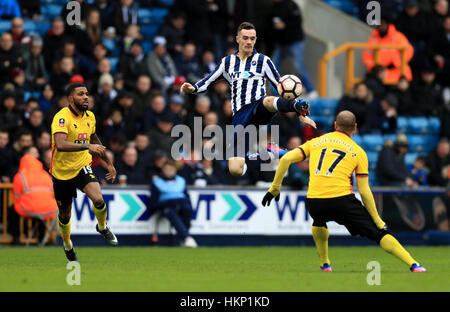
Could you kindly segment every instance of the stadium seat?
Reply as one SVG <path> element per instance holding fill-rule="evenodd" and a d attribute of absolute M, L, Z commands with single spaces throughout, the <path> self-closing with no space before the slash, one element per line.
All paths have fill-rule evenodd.
<path fill-rule="evenodd" d="M 318 98 L 316 99 L 311 101 L 310 110 L 313 115 L 334 116 L 336 107 L 339 101 L 339 99 L 324 98 Z"/>
<path fill-rule="evenodd" d="M 29 34 L 36 31 L 36 25 L 34 21 L 28 20 L 24 20 L 24 32 L 28 34 Z"/>
<path fill-rule="evenodd" d="M 166 6 L 170 6 L 173 5 L 174 1 L 175 0 L 159 0 L 159 3 Z"/>
<path fill-rule="evenodd" d="M 408 118 L 406 117 L 398 117 L 397 120 L 397 131 L 403 133 L 409 132 L 408 131 Z"/>
<path fill-rule="evenodd" d="M 156 34 L 159 28 L 159 25 L 142 25 L 141 28 L 141 32 L 144 38 L 150 40 L 154 39 L 153 38 Z"/>
<path fill-rule="evenodd" d="M 111 71 L 112 73 L 116 73 L 116 70 L 119 59 L 118 57 L 111 57 L 109 58 L 111 66 Z"/>
<path fill-rule="evenodd" d="M 395 134 L 387 134 L 383 135 L 383 137 L 384 143 L 386 140 L 390 140 L 393 144 L 394 143 L 397 135 Z"/>
<path fill-rule="evenodd" d="M 11 21 L 7 20 L 0 20 L 0 33 L 3 33 L 9 30 L 10 29 Z"/>
<path fill-rule="evenodd" d="M 430 129 L 430 133 L 433 134 L 439 134 L 440 131 L 440 127 L 441 123 L 439 118 L 435 117 L 432 117 L 428 118 L 428 120 Z"/>
<path fill-rule="evenodd" d="M 145 55 L 148 55 L 152 49 L 153 47 L 152 43 L 148 41 L 143 41 L 142 44 L 143 51 Z"/>
<path fill-rule="evenodd" d="M 152 11 L 149 9 L 144 8 L 140 8 L 139 10 L 138 8 L 138 13 L 139 23 L 142 24 L 150 24 L 152 21 Z"/>
<path fill-rule="evenodd" d="M 378 152 L 367 152 L 367 155 L 369 163 L 369 170 L 375 170 L 378 159 Z"/>
<path fill-rule="evenodd" d="M 360 135 L 353 135 L 352 138 L 353 141 L 361 147 L 362 147 L 363 141 L 362 143 L 362 139 Z"/>
<path fill-rule="evenodd" d="M 369 173 L 369 182 L 370 186 L 379 186 L 379 182 L 378 182 L 375 170 L 370 170 Z"/>
<path fill-rule="evenodd" d="M 155 23 L 159 24 L 163 23 L 165 18 L 169 11 L 168 9 L 164 8 L 154 8 L 152 9 L 151 10 L 151 18 L 153 23 Z"/>
<path fill-rule="evenodd" d="M 318 129 L 320 129 L 326 132 L 328 132 L 333 131 L 333 127 L 334 117 L 332 116 L 310 116 L 310 118 L 314 120 L 316 122 Z"/>
<path fill-rule="evenodd" d="M 51 22 L 49 21 L 38 21 L 36 22 L 35 23 L 36 29 L 35 29 L 38 34 L 42 37 L 44 37 L 47 32 L 51 27 Z"/>
<path fill-rule="evenodd" d="M 52 3 L 54 4 L 49 4 L 41 6 L 41 12 L 42 14 L 46 19 L 53 20 L 55 17 L 60 16 L 61 12 L 62 12 L 63 6 L 62 4 Z"/>
<path fill-rule="evenodd" d="M 370 151 L 377 152 L 381 151 L 381 150 L 383 146 L 384 140 L 383 136 L 376 134 L 368 134 L 362 136 L 363 144 L 367 152 Z"/>
<path fill-rule="evenodd" d="M 407 153 L 405 156 L 405 161 L 406 165 L 410 165 L 414 163 L 414 162 L 417 158 L 418 156 L 419 158 L 419 153 Z"/>
<path fill-rule="evenodd" d="M 408 120 L 408 131 L 409 133 L 420 134 L 425 134 L 430 132 L 429 122 L 427 118 L 425 117 L 410 117 L 406 120 Z"/>
<path fill-rule="evenodd" d="M 428 153 L 433 150 L 437 146 L 438 138 L 437 136 L 431 135 L 409 135 L 408 138 L 410 143 L 409 150 L 411 152 L 424 153 Z"/>

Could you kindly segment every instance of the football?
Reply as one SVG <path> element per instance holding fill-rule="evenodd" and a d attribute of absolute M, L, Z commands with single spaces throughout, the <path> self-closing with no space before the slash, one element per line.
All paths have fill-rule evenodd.
<path fill-rule="evenodd" d="M 281 97 L 282 97 L 287 100 L 292 100 L 298 97 L 302 94 L 302 90 L 303 88 L 301 80 L 296 76 L 294 75 L 285 75 L 280 78 L 277 86 L 277 90 Z"/>

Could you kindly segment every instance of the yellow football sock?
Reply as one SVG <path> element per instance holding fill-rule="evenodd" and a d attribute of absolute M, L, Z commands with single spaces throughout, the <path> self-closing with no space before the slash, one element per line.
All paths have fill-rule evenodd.
<path fill-rule="evenodd" d="M 58 217 L 58 227 L 63 241 L 64 247 L 67 251 L 68 250 L 72 249 L 72 243 L 70 239 L 71 229 L 71 223 L 69 219 L 69 222 L 66 224 L 62 224 Z"/>
<path fill-rule="evenodd" d="M 387 252 L 392 254 L 402 261 L 410 266 L 414 263 L 419 264 L 416 260 L 414 260 L 411 256 L 403 247 L 392 235 L 388 234 L 384 236 L 383 237 L 380 242 L 380 246 Z"/>
<path fill-rule="evenodd" d="M 324 227 L 322 227 L 312 226 L 312 230 L 313 238 L 315 242 L 319 257 L 320 261 L 320 266 L 323 266 L 325 262 L 326 263 L 331 264 L 329 259 L 328 256 L 328 243 L 329 233 L 328 228 Z"/>
<path fill-rule="evenodd" d="M 98 222 L 98 226 L 100 231 L 104 230 L 106 227 L 106 222 L 107 214 L 106 203 L 104 202 L 102 206 L 100 208 L 98 207 L 93 206 L 93 211 L 95 214 Z"/>

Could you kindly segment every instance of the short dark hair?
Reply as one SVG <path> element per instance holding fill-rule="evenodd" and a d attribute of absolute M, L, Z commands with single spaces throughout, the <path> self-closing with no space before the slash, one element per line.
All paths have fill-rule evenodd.
<path fill-rule="evenodd" d="M 34 97 L 30 97 L 26 102 L 26 104 L 29 104 L 31 102 L 35 102 L 39 103 L 39 102 L 38 98 Z"/>
<path fill-rule="evenodd" d="M 337 114 L 336 119 L 336 123 L 338 127 L 338 129 L 347 133 L 351 133 L 355 127 L 356 121 L 355 115 L 351 112 L 347 110 L 344 110 Z"/>
<path fill-rule="evenodd" d="M 68 86 L 67 88 L 66 95 L 68 96 L 72 95 L 73 91 L 77 88 L 82 87 L 88 88 L 87 87 L 84 83 L 80 83 L 76 82 L 78 83 L 73 83 Z"/>
<path fill-rule="evenodd" d="M 30 130 L 26 129 L 22 129 L 18 132 L 17 137 L 17 139 L 19 139 L 23 136 L 25 135 L 29 135 L 32 136 L 33 134 Z"/>
<path fill-rule="evenodd" d="M 251 23 L 247 22 L 244 22 L 239 25 L 237 30 L 237 34 L 239 34 L 241 30 L 246 29 L 246 30 L 255 29 L 256 32 L 256 30 L 255 26 Z"/>

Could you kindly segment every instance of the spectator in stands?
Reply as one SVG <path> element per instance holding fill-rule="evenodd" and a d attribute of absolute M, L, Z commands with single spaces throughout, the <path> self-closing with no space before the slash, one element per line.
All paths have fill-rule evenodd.
<path fill-rule="evenodd" d="M 68 106 L 68 100 L 66 96 L 62 96 L 58 98 L 57 99 L 47 111 L 46 114 L 45 119 L 48 130 L 49 129 L 51 128 L 51 125 L 54 115 L 61 109 Z"/>
<path fill-rule="evenodd" d="M 111 18 L 112 26 L 114 26 L 119 36 L 124 36 L 128 25 L 138 25 L 138 4 L 132 0 L 120 0 L 120 4 L 117 4 L 113 10 Z"/>
<path fill-rule="evenodd" d="M 395 95 L 397 99 L 398 103 L 398 107 L 397 109 L 398 115 L 403 116 L 411 115 L 412 109 L 414 105 L 412 94 L 409 81 L 403 76 L 401 76 L 396 86 L 392 89 L 391 93 Z"/>
<path fill-rule="evenodd" d="M 96 69 L 90 76 L 87 84 L 88 86 L 88 90 L 92 90 L 91 93 L 96 94 L 97 94 L 100 87 L 98 83 L 100 78 L 103 74 L 111 74 L 111 65 L 110 60 L 106 57 L 105 57 L 99 61 Z"/>
<path fill-rule="evenodd" d="M 189 231 L 191 224 L 191 220 L 193 211 L 190 198 L 187 192 L 185 179 L 177 174 L 177 169 L 175 163 L 172 161 L 166 161 L 162 169 L 161 174 L 154 179 L 151 183 L 150 189 L 151 195 L 148 206 L 150 213 L 160 212 L 166 217 L 175 228 L 182 241 L 181 246 L 196 248 L 197 244 L 194 239 L 190 236 Z"/>
<path fill-rule="evenodd" d="M 293 136 L 297 136 L 303 133 L 302 125 L 298 121 L 298 116 L 292 112 L 282 114 L 277 114 L 272 121 L 272 125 L 279 125 L 279 145 L 284 147 L 288 144 L 288 139 Z"/>
<path fill-rule="evenodd" d="M 61 14 L 60 14 L 64 22 L 65 28 L 68 30 L 66 31 L 72 35 L 73 35 L 73 31 L 79 26 L 77 25 L 69 25 L 67 22 L 71 19 L 67 19 L 67 17 L 71 10 L 64 5 Z M 88 13 L 88 12 L 91 8 L 90 4 L 83 0 L 74 0 L 79 3 L 80 7 L 80 21 L 84 21 Z M 73 20 L 73 16 L 72 14 L 72 18 Z"/>
<path fill-rule="evenodd" d="M 123 152 L 121 160 L 118 164 L 117 169 L 117 176 L 123 175 L 127 175 L 127 184 L 132 185 L 136 185 L 147 184 L 148 182 L 146 179 L 145 170 L 138 161 L 138 154 L 136 148 L 131 146 L 127 146 Z"/>
<path fill-rule="evenodd" d="M 215 61 L 215 56 L 213 52 L 211 50 L 205 49 L 202 54 L 201 64 L 200 75 L 201 78 L 213 72 L 217 65 Z"/>
<path fill-rule="evenodd" d="M 136 136 L 134 140 L 136 151 L 137 149 L 138 157 L 138 162 L 145 172 L 146 178 L 148 181 L 148 175 L 150 171 L 152 164 L 152 158 L 150 144 L 150 140 L 148 134 L 144 132 L 139 132 Z"/>
<path fill-rule="evenodd" d="M 386 92 L 386 89 L 383 82 L 386 76 L 387 70 L 384 66 L 375 65 L 372 69 L 372 71 L 367 73 L 364 82 L 367 86 L 372 92 L 374 101 L 376 102 L 381 100 L 384 96 Z"/>
<path fill-rule="evenodd" d="M 212 87 L 209 92 L 210 97 L 211 101 L 211 110 L 220 111 L 223 103 L 229 96 L 229 92 L 230 88 L 229 84 L 224 80 L 218 80 Z"/>
<path fill-rule="evenodd" d="M 217 180 L 213 177 L 205 173 L 202 163 L 202 154 L 200 150 L 192 149 L 189 153 L 188 157 L 183 160 L 184 166 L 180 170 L 180 174 L 186 181 L 187 185 L 203 186 L 217 184 Z"/>
<path fill-rule="evenodd" d="M 43 220 L 50 220 L 56 217 L 58 212 L 58 207 L 54 195 L 52 179 L 48 172 L 44 170 L 42 162 L 38 161 L 39 155 L 37 148 L 32 145 L 24 149 L 24 155 L 20 160 L 19 172 L 14 176 L 13 183 L 13 188 L 14 210 L 20 216 L 28 218 L 31 217 Z M 18 229 L 13 231 L 13 235 L 17 237 L 19 233 Z"/>
<path fill-rule="evenodd" d="M 225 47 L 227 43 L 228 38 L 231 32 L 229 25 L 230 16 L 229 15 L 228 4 L 228 0 L 208 0 L 208 6 L 209 28 L 212 34 L 214 43 L 213 56 L 216 55 L 216 60 L 219 61 L 224 55 Z M 204 50 L 209 47 L 204 47 L 203 52 Z"/>
<path fill-rule="evenodd" d="M 47 150 L 51 148 L 51 134 L 46 130 L 44 130 L 40 132 L 36 140 L 36 147 L 38 148 L 40 156 L 42 157 Z"/>
<path fill-rule="evenodd" d="M 3 87 L 5 83 L 9 82 L 11 70 L 14 68 L 25 68 L 25 63 L 22 58 L 20 50 L 18 46 L 14 45 L 13 39 L 11 33 L 6 32 L 1 34 L 0 45 L 0 88 L 4 88 Z"/>
<path fill-rule="evenodd" d="M 303 62 L 304 48 L 304 33 L 302 25 L 302 15 L 299 7 L 293 0 L 273 0 L 272 14 L 271 18 L 273 35 L 271 39 L 275 41 L 276 46 L 272 56 L 272 59 L 276 67 L 281 71 L 281 63 L 285 56 L 289 56 L 293 58 L 295 70 L 299 75 L 306 90 L 309 98 L 314 98 L 318 96 L 318 94 L 314 87 Z"/>
<path fill-rule="evenodd" d="M 99 181 L 101 185 L 115 184 L 119 183 L 117 178 L 113 183 L 112 180 L 107 180 L 105 176 L 109 173 L 107 164 L 104 160 L 100 158 L 99 161 L 99 165 L 96 166 L 92 168 L 95 176 L 96 176 Z M 107 156 L 110 161 L 110 162 L 114 164 L 114 155 L 112 151 L 108 150 L 106 150 L 105 152 L 106 158 Z"/>
<path fill-rule="evenodd" d="M 155 151 L 152 156 L 153 156 L 153 162 L 151 167 L 149 173 L 150 180 L 153 180 L 162 173 L 162 168 L 168 159 L 168 155 L 165 151 L 158 149 L 160 150 L 155 150 Z M 154 150 L 153 147 L 152 150 Z"/>
<path fill-rule="evenodd" d="M 177 94 L 173 94 L 170 98 L 169 101 L 169 105 L 168 105 L 170 113 L 174 116 L 174 125 L 183 124 L 187 113 L 185 109 L 184 108 L 184 99 L 181 95 Z"/>
<path fill-rule="evenodd" d="M 186 14 L 186 33 L 187 37 L 186 40 L 194 42 L 198 49 L 202 50 L 207 47 L 212 47 L 214 42 L 213 37 L 213 32 L 204 30 L 209 29 L 209 24 L 209 4 L 212 3 L 210 0 L 192 0 L 187 2 L 183 0 L 176 0 L 174 6 L 174 11 L 183 12 Z"/>
<path fill-rule="evenodd" d="M 17 104 L 20 108 L 24 103 L 25 95 L 25 92 L 31 92 L 32 90 L 29 84 L 26 82 L 25 73 L 21 68 L 13 68 L 11 71 L 11 79 L 13 83 L 14 87 L 15 98 L 16 98 Z"/>
<path fill-rule="evenodd" d="M 46 130 L 46 128 L 43 122 L 43 112 L 38 108 L 34 108 L 30 113 L 30 117 L 27 122 L 26 120 L 24 123 L 24 127 L 29 130 L 33 133 L 33 142 L 37 142 L 38 137 L 41 132 Z"/>
<path fill-rule="evenodd" d="M 53 89 L 52 89 L 50 84 L 45 84 L 43 87 L 43 89 L 39 98 L 39 107 L 45 114 L 47 111 L 51 106 L 53 102 L 54 98 L 54 94 Z"/>
<path fill-rule="evenodd" d="M 395 95 L 388 93 L 380 102 L 379 110 L 372 110 L 370 113 L 370 120 L 371 128 L 372 132 L 380 132 L 384 134 L 389 133 L 395 133 L 397 128 L 397 113 L 398 101 Z"/>
<path fill-rule="evenodd" d="M 137 132 L 139 126 L 137 123 L 138 117 L 135 109 L 133 103 L 133 98 L 130 92 L 126 91 L 123 91 L 118 94 L 113 104 L 113 108 L 118 108 L 121 112 L 123 117 L 123 121 L 125 125 L 125 133 L 127 140 L 133 140 Z"/>
<path fill-rule="evenodd" d="M 152 97 L 151 84 L 151 78 L 147 75 L 140 75 L 137 80 L 135 89 L 133 93 L 134 105 L 138 116 L 142 118 L 144 117 L 145 110 L 151 101 Z"/>
<path fill-rule="evenodd" d="M 20 8 L 21 8 L 22 15 L 24 18 L 35 19 L 33 20 L 38 20 L 42 17 L 40 8 L 41 4 L 40 5 L 40 0 L 18 0 Z"/>
<path fill-rule="evenodd" d="M 450 86 L 450 16 L 448 16 L 443 19 L 443 28 L 438 32 L 433 35 L 429 46 L 431 55 L 432 61 L 438 69 L 438 74 L 437 80 L 442 84 L 446 86 Z"/>
<path fill-rule="evenodd" d="M 123 38 L 123 48 L 123 52 L 128 53 L 134 40 L 141 40 L 141 42 L 144 38 L 140 32 L 140 26 L 138 25 L 128 25 L 127 27 L 126 34 Z"/>
<path fill-rule="evenodd" d="M 167 42 L 167 50 L 171 57 L 175 58 L 182 53 L 184 43 L 186 42 L 186 32 L 185 28 L 186 24 L 186 15 L 182 12 L 172 12 L 169 16 L 166 22 L 161 26 L 157 35 L 166 38 Z"/>
<path fill-rule="evenodd" d="M 443 187 L 447 185 L 449 181 L 450 167 L 450 147 L 449 142 L 447 138 L 442 138 L 439 142 L 437 148 L 429 154 L 426 160 L 426 166 L 429 170 L 428 183 L 432 186 L 441 186 Z"/>
<path fill-rule="evenodd" d="M 419 76 L 417 80 L 413 83 L 411 87 L 414 101 L 414 105 L 412 108 L 412 114 L 420 116 L 440 116 L 443 110 L 443 89 L 441 85 L 436 82 L 436 72 L 437 70 L 435 66 L 431 65 L 422 68 Z"/>
<path fill-rule="evenodd" d="M 151 129 L 148 133 L 150 138 L 150 141 L 152 145 L 152 149 L 160 149 L 164 150 L 168 154 L 170 155 L 173 142 L 174 142 L 174 138 L 171 137 L 171 131 L 174 124 L 174 119 L 173 115 L 169 112 L 165 112 L 164 114 L 157 119 L 156 128 Z"/>
<path fill-rule="evenodd" d="M 177 57 L 175 61 L 175 64 L 178 74 L 186 77 L 187 81 L 191 83 L 194 83 L 201 79 L 201 68 L 196 53 L 196 49 L 195 45 L 191 42 L 186 42 L 183 47 L 182 54 Z"/>
<path fill-rule="evenodd" d="M 99 88 L 97 93 L 95 97 L 97 103 L 102 103 L 96 107 L 95 114 L 99 120 L 105 120 L 110 112 L 112 105 L 118 93 L 113 87 L 114 83 L 113 77 L 109 73 L 105 73 L 100 76 L 98 83 Z"/>
<path fill-rule="evenodd" d="M 293 164 L 289 167 L 287 176 L 285 181 L 286 185 L 288 185 L 293 188 L 298 189 L 303 189 L 307 187 L 309 182 L 309 161 L 303 161 L 298 163 Z M 301 145 L 301 138 L 298 136 L 293 136 L 289 138 L 287 145 L 287 150 L 292 150 L 296 148 Z"/>
<path fill-rule="evenodd" d="M 119 48 L 120 46 L 120 41 L 116 34 L 115 28 L 113 26 L 109 26 L 103 33 L 102 40 L 102 44 L 107 48 L 108 52 L 108 54 L 112 56 L 112 57 L 116 57 L 120 56 L 120 52 L 121 52 Z"/>
<path fill-rule="evenodd" d="M 31 42 L 31 37 L 24 32 L 24 26 L 23 19 L 19 17 L 16 17 L 12 19 L 11 23 L 11 27 L 9 31 L 8 32 L 12 35 L 15 46 L 16 45 L 22 48 L 23 47 L 25 48 L 29 46 Z"/>
<path fill-rule="evenodd" d="M 158 36 L 154 38 L 154 46 L 152 51 L 147 59 L 147 68 L 155 88 L 159 89 L 164 95 L 174 82 L 177 73 L 175 65 L 171 57 L 167 52 L 166 46 L 167 42 L 164 37 Z"/>
<path fill-rule="evenodd" d="M 165 99 L 163 95 L 161 94 L 155 94 L 151 100 L 150 105 L 146 107 L 144 115 L 144 121 L 143 128 L 145 131 L 149 131 L 154 128 L 156 127 L 157 120 L 167 111 L 166 108 Z"/>
<path fill-rule="evenodd" d="M 100 132 L 104 138 L 108 141 L 114 136 L 119 134 L 124 136 L 126 132 L 126 128 L 122 113 L 120 109 L 118 108 L 113 108 L 110 113 L 108 118 L 104 119 Z"/>
<path fill-rule="evenodd" d="M 94 4 L 93 5 L 94 8 L 99 11 L 100 15 L 100 19 L 102 27 L 102 30 L 108 29 L 106 28 L 111 25 L 111 17 L 114 7 L 114 6 L 111 2 L 113 1 L 105 0 L 95 0 Z"/>
<path fill-rule="evenodd" d="M 37 99 L 34 97 L 30 97 L 27 101 L 23 108 L 22 110 L 21 108 L 22 114 L 22 120 L 26 123 L 29 121 L 31 114 L 32 111 L 39 108 L 39 104 Z"/>
<path fill-rule="evenodd" d="M 432 33 L 436 33 L 440 31 L 442 29 L 443 21 L 446 17 L 450 15 L 449 6 L 448 0 L 434 0 L 431 18 L 431 25 Z"/>
<path fill-rule="evenodd" d="M 232 118 L 233 114 L 231 106 L 231 100 L 232 99 L 228 98 L 227 99 L 226 98 L 221 106 L 221 110 L 219 112 L 219 124 L 223 127 L 225 127 L 227 125 L 232 125 Z M 286 114 L 279 114 L 280 116 Z"/>
<path fill-rule="evenodd" d="M 418 0 L 406 0 L 404 3 L 404 9 L 397 19 L 395 23 L 397 30 L 405 35 L 413 47 L 414 49 L 414 55 L 411 61 L 411 65 L 413 74 L 419 74 L 415 71 L 419 65 L 421 60 L 425 57 L 425 48 L 431 32 L 429 27 L 430 23 L 429 16 L 420 10 Z"/>
<path fill-rule="evenodd" d="M 58 74 L 53 75 L 51 79 L 52 88 L 57 96 L 61 96 L 65 94 L 66 87 L 70 82 L 71 77 L 75 74 L 75 66 L 73 58 L 64 56 L 59 62 Z"/>
<path fill-rule="evenodd" d="M 13 150 L 13 158 L 12 169 L 15 174 L 19 168 L 19 164 L 20 160 L 24 154 L 25 149 L 33 145 L 33 141 L 32 132 L 26 129 L 21 129 L 18 133 L 16 141 L 12 144 Z"/>
<path fill-rule="evenodd" d="M 46 34 L 44 38 L 44 50 L 43 52 L 46 65 L 48 70 L 52 69 L 53 62 L 56 58 L 57 55 L 61 49 L 65 41 L 68 37 L 65 32 L 64 22 L 61 17 L 56 17 L 52 22 L 51 28 Z"/>
<path fill-rule="evenodd" d="M 127 139 L 124 135 L 116 134 L 109 141 L 109 147 L 112 152 L 113 152 L 115 161 L 117 162 L 119 158 L 120 159 L 122 153 L 126 146 Z M 113 166 L 117 167 L 115 162 Z"/>
<path fill-rule="evenodd" d="M 188 113 L 186 120 L 186 125 L 191 129 L 191 133 L 194 133 L 194 118 L 197 117 L 201 117 L 203 122 L 203 120 L 206 115 L 210 110 L 211 102 L 209 97 L 205 95 L 198 95 L 195 101 L 195 105 L 194 110 Z"/>
<path fill-rule="evenodd" d="M 418 185 L 411 177 L 406 166 L 404 158 L 409 149 L 409 142 L 405 134 L 398 134 L 393 146 L 385 145 L 379 154 L 376 169 L 376 174 L 381 186 L 405 186 L 412 187 Z"/>
<path fill-rule="evenodd" d="M 148 73 L 146 62 L 146 58 L 143 52 L 141 40 L 135 39 L 130 48 L 130 52 L 126 54 L 122 55 L 117 66 L 117 71 L 123 74 L 125 82 L 125 87 L 129 90 L 133 90 L 137 78 L 141 75 L 147 75 Z"/>
<path fill-rule="evenodd" d="M 22 122 L 19 110 L 16 105 L 16 100 L 13 92 L 9 91 L 8 92 L 4 92 L 1 100 L 0 113 L 0 125 L 7 130 L 10 134 L 14 134 L 17 129 L 22 125 Z"/>
<path fill-rule="evenodd" d="M 352 112 L 355 116 L 358 123 L 358 133 L 365 133 L 369 131 L 370 127 L 370 112 L 373 105 L 373 96 L 371 91 L 363 81 L 354 85 L 352 90 L 348 95 L 344 95 L 340 100 L 336 108 L 335 116 L 340 112 L 344 110 L 348 110 Z"/>
<path fill-rule="evenodd" d="M 75 30 L 73 35 L 75 39 L 76 45 L 79 50 L 82 54 L 87 56 L 92 54 L 93 48 L 96 44 L 101 43 L 101 36 L 102 34 L 101 29 L 100 12 L 94 9 L 88 9 L 87 13 L 80 26 L 72 29 Z"/>
<path fill-rule="evenodd" d="M 381 16 L 380 26 L 376 26 L 368 40 L 368 44 L 391 44 L 406 45 L 405 52 L 405 59 L 407 63 L 403 74 L 401 71 L 401 54 L 399 50 L 390 48 L 379 49 L 378 54 L 379 65 L 381 65 L 387 68 L 385 79 L 385 82 L 390 82 L 397 83 L 401 75 L 404 75 L 410 82 L 412 79 L 412 72 L 409 63 L 414 55 L 414 50 L 405 35 L 398 31 L 394 25 L 390 23 L 389 18 L 385 16 Z M 362 59 L 368 71 L 371 71 L 375 65 L 374 52 L 369 49 L 363 51 L 362 55 Z"/>
<path fill-rule="evenodd" d="M 43 42 L 40 37 L 37 36 L 32 38 L 31 47 L 25 57 L 24 57 L 26 65 L 25 70 L 25 74 L 26 82 L 35 90 L 41 90 L 44 85 L 48 82 L 48 74 L 45 65 L 43 54 L 42 56 Z"/>
<path fill-rule="evenodd" d="M 14 17 L 21 17 L 21 13 L 19 5 L 17 1 L 18 0 L 2 0 L 2 2 L 0 6 L 0 18 L 3 19 L 10 19 Z"/>
<path fill-rule="evenodd" d="M 408 165 L 408 171 L 410 174 L 413 180 L 420 186 L 427 186 L 428 173 L 426 168 L 425 165 L 426 160 L 425 157 L 417 157 L 413 164 Z"/>
<path fill-rule="evenodd" d="M 9 146 L 9 132 L 4 128 L 0 128 L 0 183 L 10 183 L 12 179 L 13 173 L 13 169 L 11 165 L 14 161 L 14 154 L 13 150 Z"/>
<path fill-rule="evenodd" d="M 225 173 L 227 171 L 221 169 L 218 164 L 219 163 L 213 160 L 203 159 L 202 159 L 201 163 L 203 170 L 204 174 L 205 174 L 207 179 L 208 185 L 226 185 L 227 181 Z"/>

